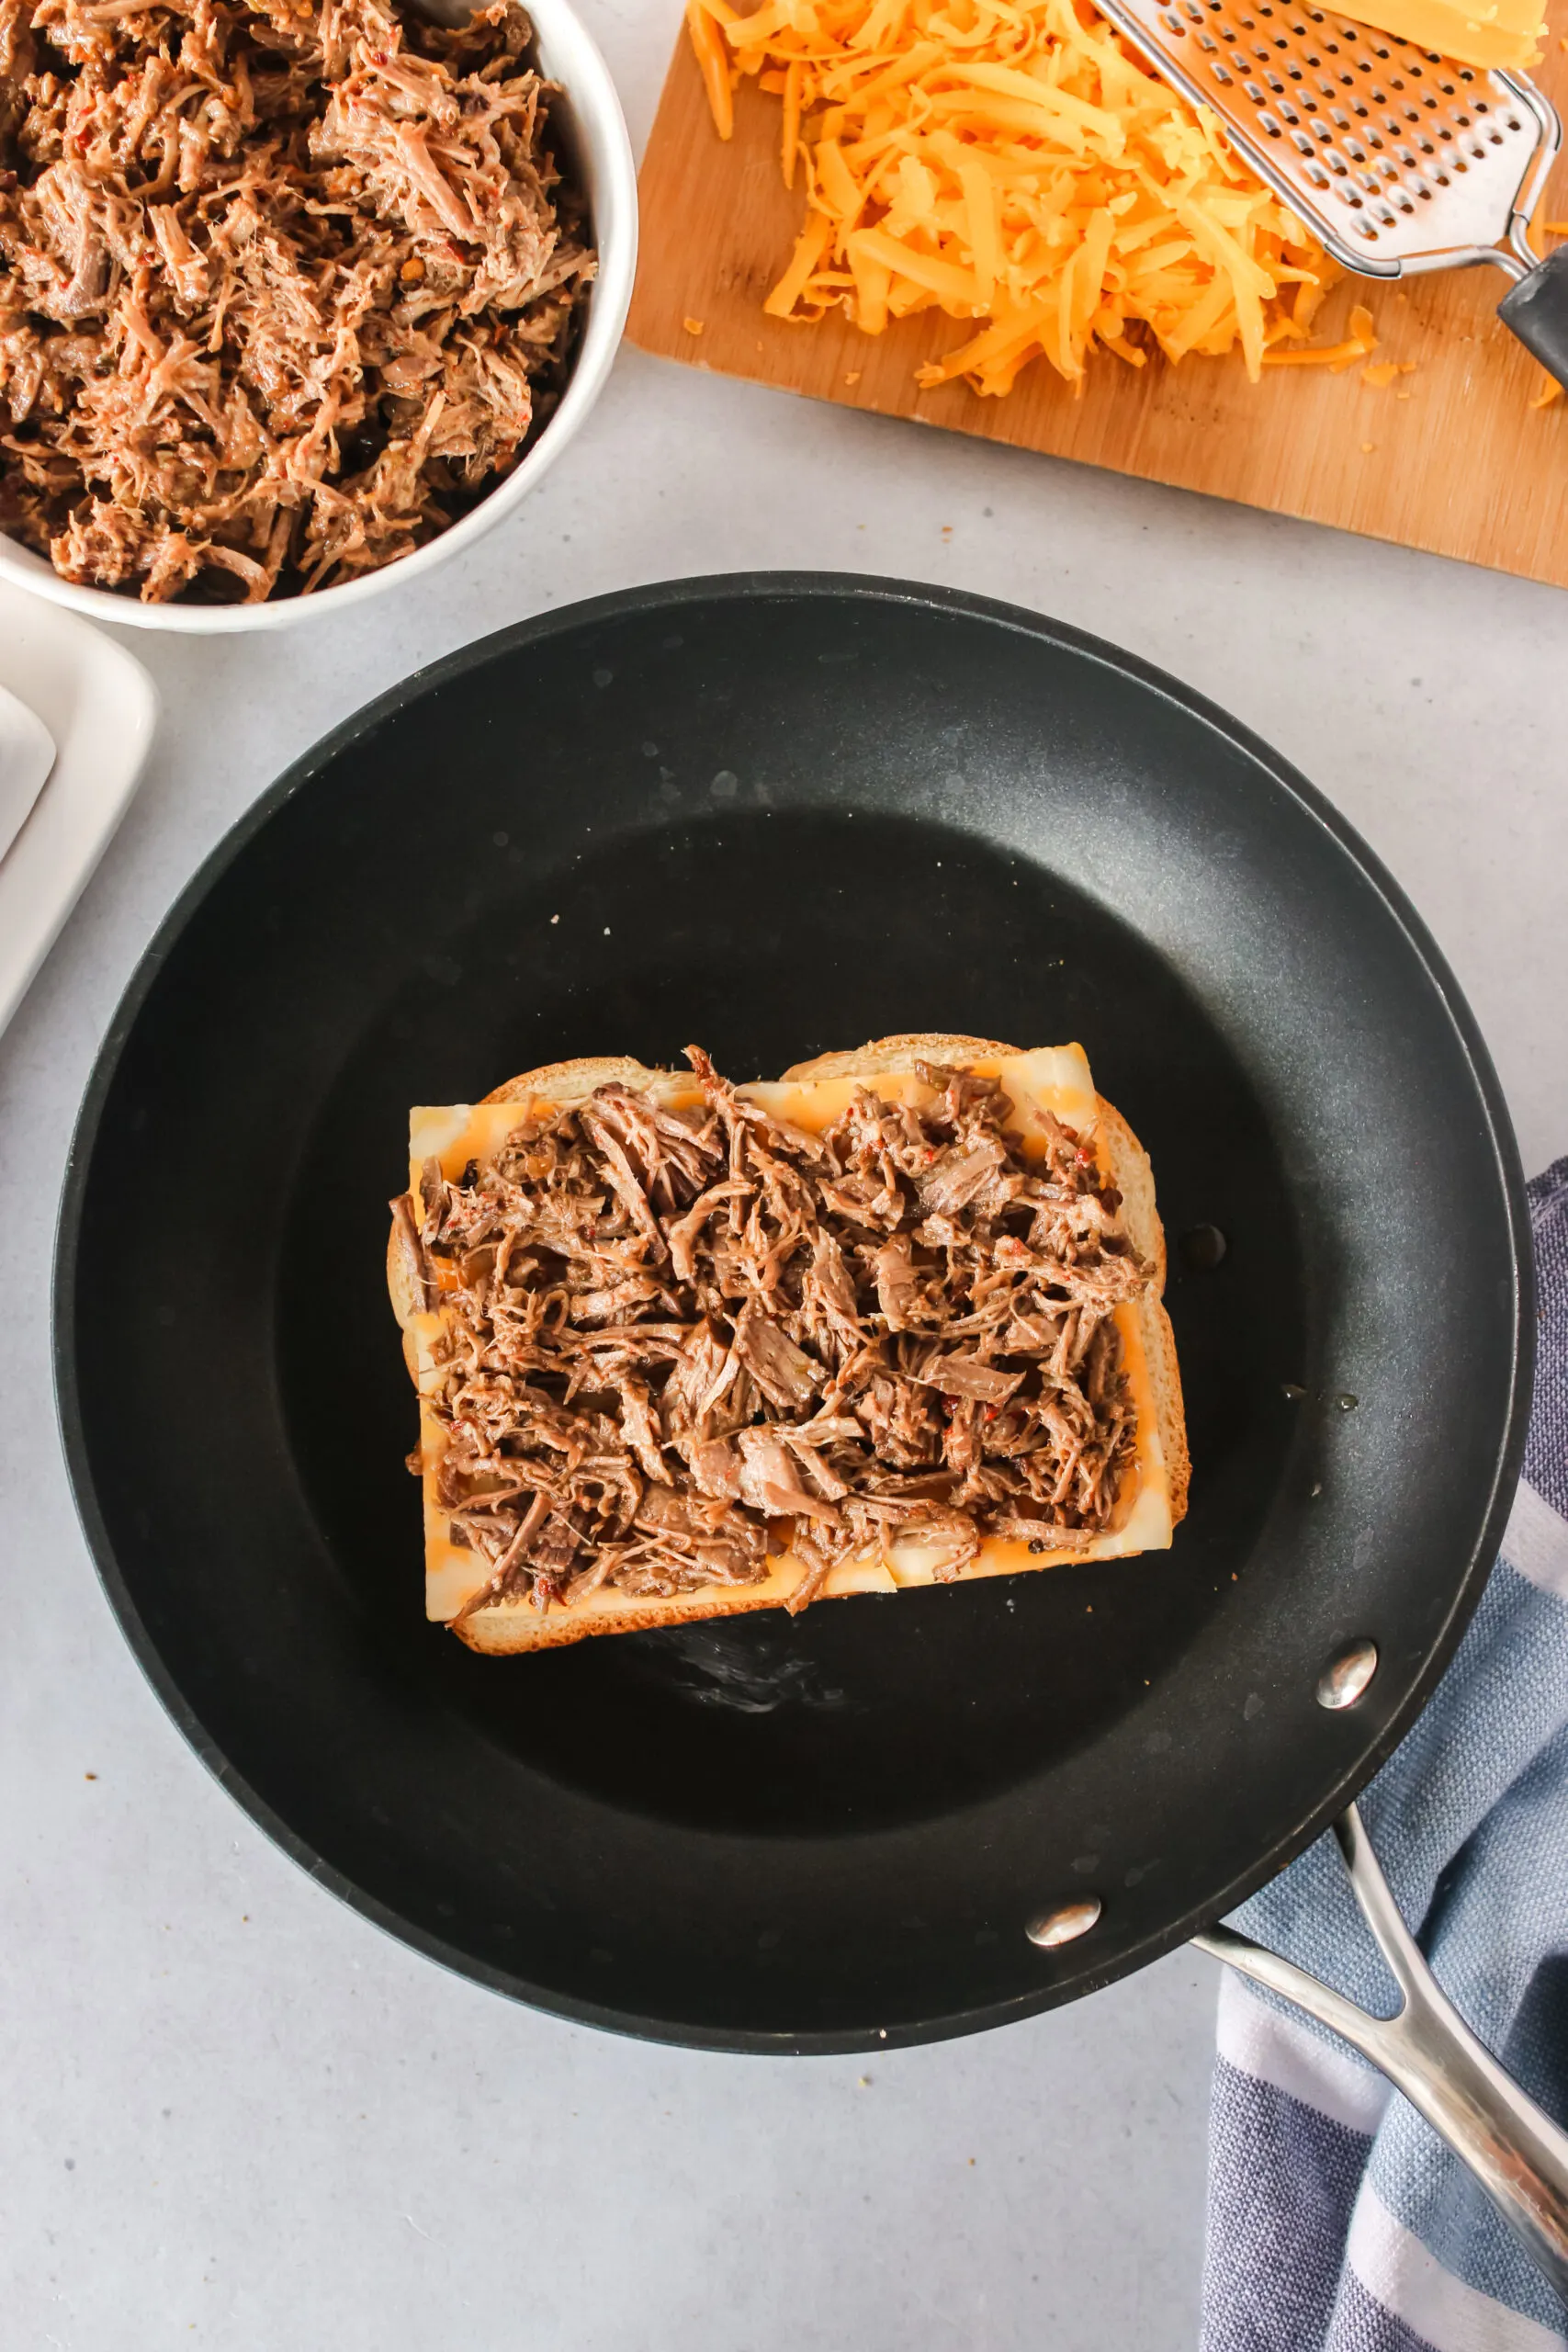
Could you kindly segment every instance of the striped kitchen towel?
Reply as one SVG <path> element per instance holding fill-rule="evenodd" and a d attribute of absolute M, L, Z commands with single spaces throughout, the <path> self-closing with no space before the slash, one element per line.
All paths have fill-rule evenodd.
<path fill-rule="evenodd" d="M 1485 1595 L 1432 1702 L 1360 1799 L 1364 1822 L 1401 1908 L 1457 2008 L 1516 2078 L 1557 2120 L 1568 2124 L 1568 1158 L 1529 1187 L 1540 1294 L 1539 1363 L 1524 1476 Z M 1568 2352 L 1568 2315 L 1457 2160 L 1371 2066 L 1302 2015 L 1224 1973 L 1212 2114 L 1202 2352 Z M 1327 1836 L 1236 1914 L 1231 1924 L 1385 2015 L 1396 2006 L 1395 1989 L 1351 1898 L 1337 1849 Z"/>

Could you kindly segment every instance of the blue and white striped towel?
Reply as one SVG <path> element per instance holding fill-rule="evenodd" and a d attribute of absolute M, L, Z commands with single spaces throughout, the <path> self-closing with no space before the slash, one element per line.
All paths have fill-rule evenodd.
<path fill-rule="evenodd" d="M 1427 1710 L 1360 1800 L 1374 1850 L 1445 1991 L 1512 2075 L 1560 2121 L 1568 2124 L 1568 1158 L 1529 1188 L 1540 1290 L 1539 1363 L 1525 1471 L 1494 1573 L 1474 1619 Z M 1213 2103 L 1203 2333 L 1206 2352 L 1568 2352 L 1568 2315 L 1455 2158 L 1378 2074 L 1330 2035 L 1226 1973 L 1222 1986 Z M 1396 2005 L 1393 1984 L 1353 1904 L 1337 1846 L 1326 1837 L 1235 1915 L 1233 1924 L 1385 2015 Z"/>

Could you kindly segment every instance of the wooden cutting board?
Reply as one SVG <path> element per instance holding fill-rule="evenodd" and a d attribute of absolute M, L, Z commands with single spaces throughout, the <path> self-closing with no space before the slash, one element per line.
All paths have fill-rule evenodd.
<path fill-rule="evenodd" d="M 1376 357 L 1415 362 L 1415 371 L 1382 391 L 1362 385 L 1359 368 L 1272 370 L 1254 388 L 1238 360 L 1190 356 L 1175 368 L 1156 358 L 1137 372 L 1105 354 L 1093 362 L 1081 397 L 1037 360 L 1006 399 L 982 399 L 961 381 L 921 391 L 914 370 L 973 331 L 936 310 L 918 314 L 871 338 L 835 314 L 813 327 L 767 318 L 761 303 L 786 264 L 803 213 L 803 197 L 784 188 L 778 163 L 780 103 L 742 77 L 732 141 L 717 139 L 684 31 L 680 34 L 641 173 L 641 258 L 627 333 L 647 352 L 852 406 L 978 435 L 1568 586 L 1568 400 L 1532 411 L 1542 372 L 1494 317 L 1506 281 L 1492 268 L 1438 274 L 1390 288 L 1358 279 L 1337 288 L 1320 316 L 1319 339 L 1337 341 L 1353 301 L 1368 303 L 1382 338 Z M 1538 79 L 1561 107 L 1568 107 L 1568 61 L 1552 28 Z M 1568 214 L 1568 168 L 1558 166 L 1542 213 L 1552 220 Z"/>

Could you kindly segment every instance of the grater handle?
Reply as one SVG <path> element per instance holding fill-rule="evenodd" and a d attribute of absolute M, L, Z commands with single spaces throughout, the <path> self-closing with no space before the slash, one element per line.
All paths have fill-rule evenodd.
<path fill-rule="evenodd" d="M 1499 304 L 1498 315 L 1513 333 L 1560 383 L 1568 388 L 1568 245 L 1563 245 L 1520 277 Z"/>

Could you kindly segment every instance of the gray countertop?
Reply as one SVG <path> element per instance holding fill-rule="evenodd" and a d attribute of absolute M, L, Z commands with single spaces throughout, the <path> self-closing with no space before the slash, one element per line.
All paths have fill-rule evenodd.
<path fill-rule="evenodd" d="M 1172 2352 L 1195 2341 L 1213 1972 L 1183 1953 L 1086 2005 L 987 2037 L 865 2061 L 756 2062 L 639 2047 L 536 2016 L 446 1974 L 346 1911 L 279 1855 L 202 1770 L 160 1711 L 108 1615 L 75 1525 L 49 1396 L 48 1289 L 52 1222 L 73 1112 L 115 1001 L 163 911 L 202 856 L 273 775 L 322 731 L 416 665 L 516 617 L 642 580 L 758 567 L 836 568 L 950 582 L 1037 608 L 1111 638 L 1202 689 L 1291 756 L 1359 826 L 1429 922 L 1489 1035 L 1531 1169 L 1568 1148 L 1568 775 L 1560 719 L 1568 603 L 1555 592 L 912 426 L 824 409 L 626 353 L 584 435 L 521 514 L 424 590 L 281 636 L 208 641 L 127 635 L 157 676 L 165 711 L 151 769 L 126 826 L 0 1047 L 0 1476 L 6 1637 L 0 1657 L 0 2003 L 7 2062 L 0 2118 L 0 2335 L 7 2346 L 139 2352 L 182 2344 L 391 2352 L 452 2346 L 652 2352 L 902 2352 L 929 2346 Z M 673 1 L 594 0 L 586 9 L 643 137 L 677 16 Z"/>

